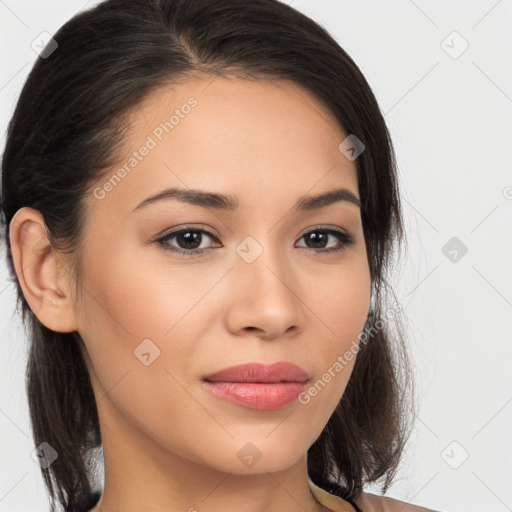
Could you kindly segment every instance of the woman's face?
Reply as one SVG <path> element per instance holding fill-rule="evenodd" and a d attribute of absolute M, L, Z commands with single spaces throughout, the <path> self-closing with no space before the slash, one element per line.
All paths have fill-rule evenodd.
<path fill-rule="evenodd" d="M 175 457 L 235 474 L 283 470 L 300 459 L 320 434 L 345 390 L 354 362 L 355 347 L 366 320 L 370 298 L 370 278 L 359 206 L 345 198 L 359 195 L 355 164 L 338 148 L 348 134 L 342 132 L 329 112 L 306 91 L 291 83 L 217 78 L 197 78 L 156 92 L 133 112 L 122 159 L 105 180 L 95 184 L 89 196 L 83 259 L 83 301 L 75 303 L 78 332 L 83 339 L 99 412 L 105 453 L 129 453 L 141 463 L 152 453 L 164 465 Z M 295 399 L 283 404 L 243 395 L 233 402 L 211 392 L 202 378 L 226 367 L 253 362 L 290 362 L 304 369 L 309 379 Z M 234 204 L 228 209 L 220 199 L 171 196 L 137 205 L 171 187 L 183 194 L 191 191 L 229 196 Z M 300 209 L 297 202 L 338 189 L 347 189 L 336 201 L 318 201 Z M 268 393 L 291 385 L 274 384 Z"/>

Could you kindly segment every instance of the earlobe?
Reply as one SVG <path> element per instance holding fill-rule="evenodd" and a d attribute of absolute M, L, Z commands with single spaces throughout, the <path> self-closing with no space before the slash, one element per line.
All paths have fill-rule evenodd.
<path fill-rule="evenodd" d="M 9 232 L 14 268 L 25 298 L 31 309 L 43 325 L 52 330 L 59 332 L 71 332 L 77 330 L 76 319 L 72 298 L 69 293 L 70 276 L 66 268 L 59 266 L 57 254 L 48 239 L 42 214 L 37 210 L 27 207 L 23 207 L 18 210 L 12 219 L 9 228 Z"/>

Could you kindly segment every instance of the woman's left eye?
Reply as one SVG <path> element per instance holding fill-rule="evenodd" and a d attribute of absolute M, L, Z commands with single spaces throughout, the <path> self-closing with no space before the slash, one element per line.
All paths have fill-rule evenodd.
<path fill-rule="evenodd" d="M 308 239 L 314 243 L 312 244 L 318 244 L 322 245 L 329 240 L 329 237 L 333 237 L 338 240 L 338 245 L 327 249 L 312 247 L 311 249 L 318 253 L 323 253 L 340 252 L 350 245 L 354 243 L 353 237 L 348 233 L 339 229 L 327 228 L 317 228 L 302 235 L 301 239 L 304 238 Z"/>
<path fill-rule="evenodd" d="M 204 235 L 215 240 L 220 243 L 217 237 L 212 233 L 204 229 L 190 228 L 185 228 L 172 232 L 155 241 L 159 244 L 167 251 L 175 252 L 188 257 L 197 256 L 203 253 L 212 247 L 201 247 Z M 302 235 L 299 239 L 305 239 L 317 247 L 308 247 L 316 253 L 324 253 L 339 252 L 343 250 L 348 246 L 354 243 L 353 237 L 349 234 L 341 229 L 326 228 L 316 228 Z M 328 242 L 331 236 L 338 240 L 338 245 L 330 248 L 325 248 L 323 244 Z M 178 248 L 174 247 L 171 242 L 174 238 Z"/>

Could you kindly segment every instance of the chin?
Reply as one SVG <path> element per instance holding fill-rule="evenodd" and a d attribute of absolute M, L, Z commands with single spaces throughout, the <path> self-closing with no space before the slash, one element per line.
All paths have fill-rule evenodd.
<path fill-rule="evenodd" d="M 231 448 L 217 445 L 218 449 L 215 453 L 210 453 L 208 459 L 205 463 L 221 471 L 242 475 L 247 474 L 255 474 L 284 471 L 296 463 L 307 454 L 307 446 L 301 452 L 300 445 L 292 440 L 288 439 L 289 444 L 285 445 L 283 441 L 277 437 L 272 442 L 269 439 L 253 437 L 252 440 L 236 441 L 233 440 Z"/>

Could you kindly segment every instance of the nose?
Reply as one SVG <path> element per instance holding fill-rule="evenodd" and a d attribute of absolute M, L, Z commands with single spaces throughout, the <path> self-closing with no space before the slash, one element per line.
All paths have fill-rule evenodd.
<path fill-rule="evenodd" d="M 305 317 L 305 305 L 302 298 L 306 283 L 301 282 L 292 266 L 286 263 L 284 254 L 279 254 L 277 249 L 273 250 L 265 248 L 260 256 L 250 264 L 242 258 L 237 256 L 234 269 L 230 273 L 230 296 L 226 320 L 228 329 L 235 335 L 256 335 L 262 339 L 268 340 L 295 335 L 302 330 Z"/>

